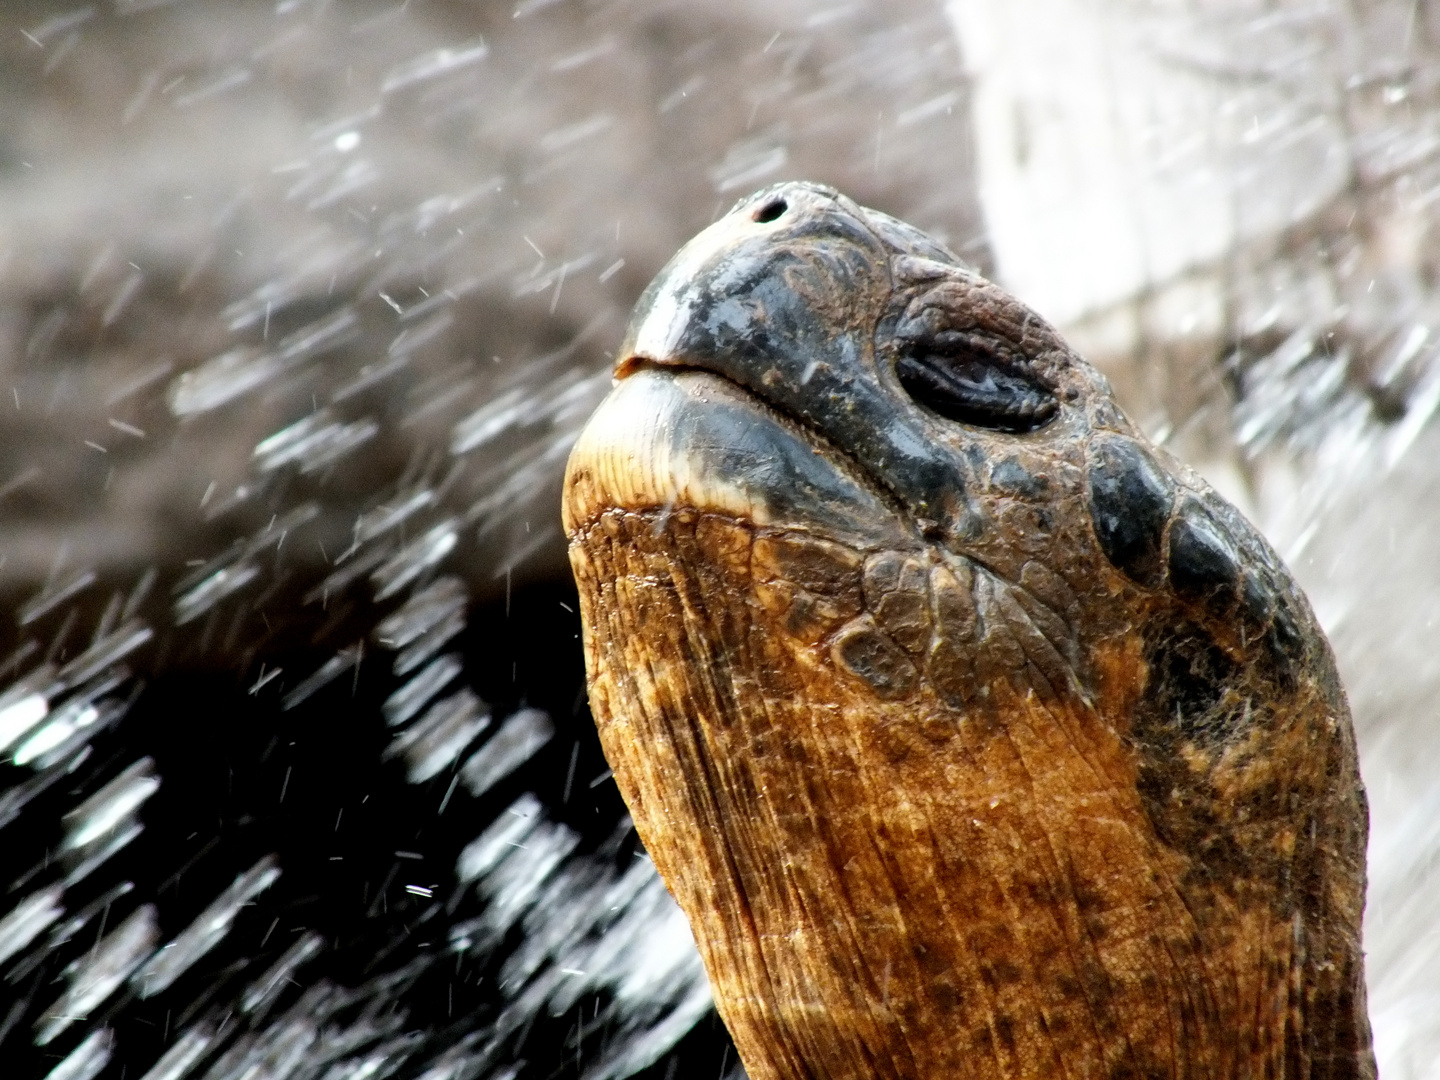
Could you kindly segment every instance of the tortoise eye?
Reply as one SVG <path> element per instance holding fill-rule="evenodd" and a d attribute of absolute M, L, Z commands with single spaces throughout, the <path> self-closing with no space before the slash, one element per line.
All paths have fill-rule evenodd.
<path fill-rule="evenodd" d="M 1053 419 L 1059 405 L 1051 392 L 1016 364 L 965 341 L 930 340 L 899 356 L 895 369 L 901 385 L 916 402 L 950 420 L 1012 433 L 1031 432 Z"/>

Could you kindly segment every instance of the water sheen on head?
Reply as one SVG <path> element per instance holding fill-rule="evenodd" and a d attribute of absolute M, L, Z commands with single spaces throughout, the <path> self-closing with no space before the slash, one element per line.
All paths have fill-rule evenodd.
<path fill-rule="evenodd" d="M 592 703 L 605 747 L 643 838 L 690 920 L 751 1078 L 1049 1076 L 1073 1070 L 1104 1076 L 1372 1075 L 1359 946 L 1365 818 L 1347 707 L 1328 647 L 1303 596 L 1264 539 L 1201 479 L 1147 441 L 1116 405 L 1107 382 L 1034 313 L 919 232 L 816 184 L 780 184 L 750 197 L 684 247 L 644 293 L 621 350 L 615 389 L 578 440 L 567 471 L 565 516 L 584 614 Z"/>

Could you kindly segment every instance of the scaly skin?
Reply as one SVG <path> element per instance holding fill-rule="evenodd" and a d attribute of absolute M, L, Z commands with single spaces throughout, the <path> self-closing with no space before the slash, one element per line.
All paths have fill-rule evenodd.
<path fill-rule="evenodd" d="M 724 1016 L 752 1080 L 934 1080 L 1035 1077 L 1348 1078 L 1373 1076 L 1360 947 L 1366 815 L 1347 704 L 1327 645 L 1305 600 L 1264 540 L 1199 478 L 1148 443 L 1117 407 L 1104 380 L 1034 314 L 917 232 L 815 185 L 783 185 L 751 197 L 680 252 L 643 297 L 621 354 L 618 385 L 580 437 L 568 467 L 564 513 L 582 605 L 592 706 L 606 751 L 645 845 L 690 920 Z"/>

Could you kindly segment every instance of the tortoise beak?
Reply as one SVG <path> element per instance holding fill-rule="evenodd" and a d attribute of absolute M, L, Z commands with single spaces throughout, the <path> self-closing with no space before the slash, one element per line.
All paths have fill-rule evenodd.
<path fill-rule="evenodd" d="M 715 370 L 747 344 L 783 345 L 772 324 L 787 256 L 793 256 L 793 242 L 805 243 L 807 228 L 841 196 L 813 184 L 787 184 L 767 189 L 745 200 L 686 244 L 650 283 L 638 302 L 617 355 L 616 376 L 623 379 L 639 365 L 692 366 Z M 811 339 L 834 333 L 834 327 L 814 324 L 804 336 Z M 798 308 L 789 312 L 791 329 L 800 329 L 794 317 L 808 314 Z M 719 372 L 734 379 L 734 372 Z"/>
<path fill-rule="evenodd" d="M 638 302 L 617 355 L 616 376 L 622 379 L 644 363 L 678 367 L 686 364 L 685 349 L 691 326 L 710 307 L 717 267 L 726 252 L 745 242 L 754 230 L 754 223 L 731 213 L 700 233 L 682 248 L 648 286 Z"/>

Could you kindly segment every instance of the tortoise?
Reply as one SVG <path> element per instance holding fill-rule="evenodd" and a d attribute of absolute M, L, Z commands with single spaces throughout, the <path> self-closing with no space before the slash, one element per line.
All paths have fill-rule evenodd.
<path fill-rule="evenodd" d="M 919 230 L 814 183 L 784 183 L 752 195 L 682 248 L 642 295 L 617 358 L 615 386 L 581 434 L 567 465 L 563 513 L 581 599 L 589 695 L 603 746 L 642 840 L 694 930 L 720 1010 L 752 1080 L 946 1080 L 957 1077 L 1373 1077 L 1360 941 L 1367 815 L 1349 710 L 1331 651 L 1305 597 L 1266 540 L 1197 474 L 1148 440 L 1117 404 L 1108 383 L 1041 318 Z"/>

